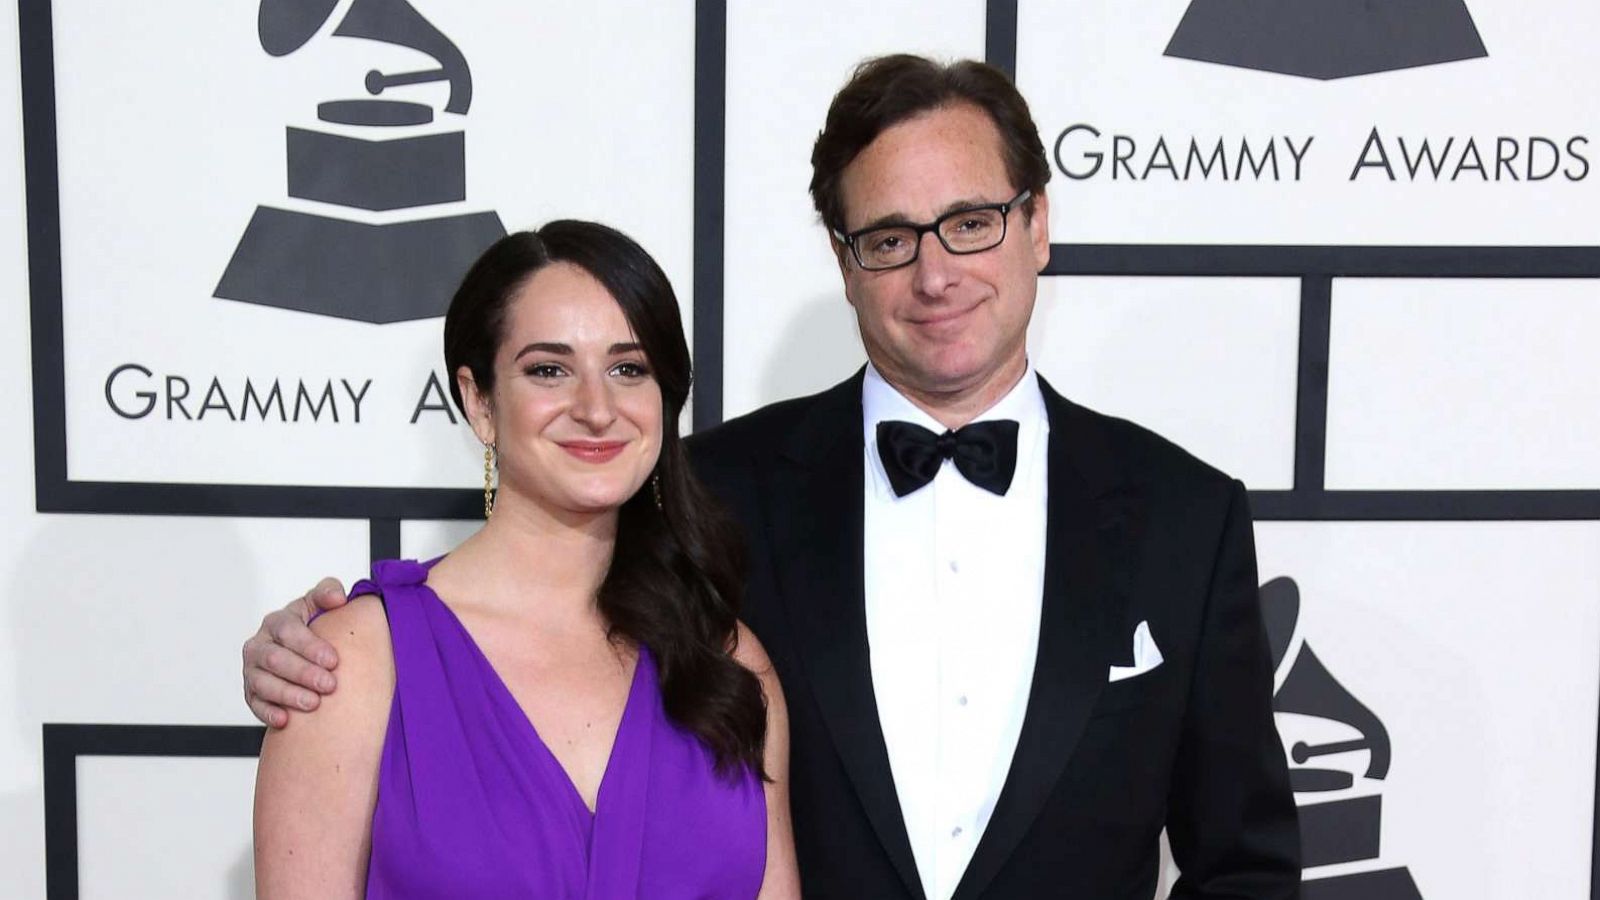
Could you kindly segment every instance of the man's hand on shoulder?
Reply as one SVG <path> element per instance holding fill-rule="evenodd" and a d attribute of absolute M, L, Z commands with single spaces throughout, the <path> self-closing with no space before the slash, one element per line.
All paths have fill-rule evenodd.
<path fill-rule="evenodd" d="M 288 724 L 288 709 L 307 711 L 317 709 L 322 695 L 331 693 L 337 685 L 332 671 L 338 665 L 338 656 L 333 646 L 314 633 L 307 624 L 317 612 L 337 609 L 349 602 L 343 586 L 337 579 L 324 578 L 311 591 L 264 617 L 259 630 L 243 644 L 243 674 L 245 699 L 253 715 L 267 725 L 278 728 Z"/>

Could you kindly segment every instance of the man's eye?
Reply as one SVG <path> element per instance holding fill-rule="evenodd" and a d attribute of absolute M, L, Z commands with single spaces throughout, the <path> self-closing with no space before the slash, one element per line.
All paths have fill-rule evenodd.
<path fill-rule="evenodd" d="M 901 248 L 903 244 L 903 240 L 899 234 L 889 234 L 877 238 L 872 241 L 869 248 L 874 252 L 880 253 L 893 252 Z"/>
<path fill-rule="evenodd" d="M 959 219 L 955 224 L 955 230 L 962 233 L 970 233 L 981 232 L 990 227 L 992 223 L 985 217 L 979 216 L 973 216 Z"/>

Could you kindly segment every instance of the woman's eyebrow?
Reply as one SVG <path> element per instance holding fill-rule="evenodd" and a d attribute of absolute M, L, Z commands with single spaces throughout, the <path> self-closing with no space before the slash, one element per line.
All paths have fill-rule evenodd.
<path fill-rule="evenodd" d="M 571 345 L 557 342 L 533 342 L 522 348 L 514 357 L 514 361 L 529 353 L 538 352 L 543 352 L 560 355 L 573 355 L 574 351 Z"/>

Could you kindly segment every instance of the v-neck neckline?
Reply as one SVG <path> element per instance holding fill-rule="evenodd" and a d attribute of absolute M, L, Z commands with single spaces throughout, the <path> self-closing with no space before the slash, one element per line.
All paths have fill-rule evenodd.
<path fill-rule="evenodd" d="M 532 742 L 559 774 L 573 801 L 587 813 L 591 823 L 599 814 L 621 745 L 625 737 L 639 695 L 648 649 L 639 644 L 629 687 L 611 744 L 606 764 L 596 789 L 595 807 L 591 809 L 569 773 L 546 742 L 498 670 L 488 658 L 470 631 L 451 608 L 425 580 L 420 586 L 431 594 L 461 633 L 471 651 L 487 672 L 490 686 L 516 713 Z"/>

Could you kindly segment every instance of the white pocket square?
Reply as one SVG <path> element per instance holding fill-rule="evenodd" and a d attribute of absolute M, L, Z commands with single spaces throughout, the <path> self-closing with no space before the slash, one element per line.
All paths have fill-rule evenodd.
<path fill-rule="evenodd" d="M 1108 682 L 1115 682 L 1144 674 L 1158 667 L 1163 661 L 1162 654 L 1151 636 L 1148 621 L 1141 621 L 1136 628 L 1133 637 L 1133 653 L 1134 663 L 1130 666 L 1110 665 Z"/>

